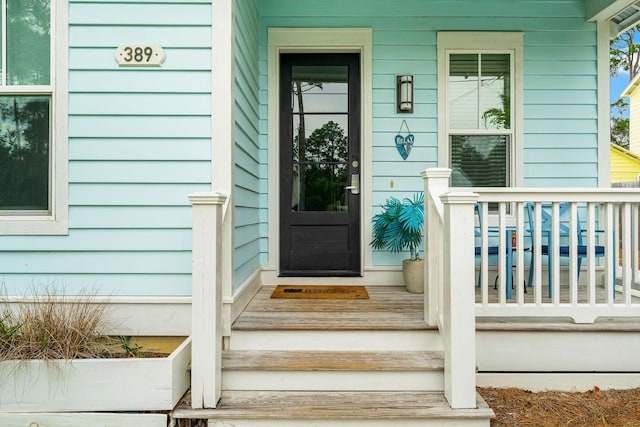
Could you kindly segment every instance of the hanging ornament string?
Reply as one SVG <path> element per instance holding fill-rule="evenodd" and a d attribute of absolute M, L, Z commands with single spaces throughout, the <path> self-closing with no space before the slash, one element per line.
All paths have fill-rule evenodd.
<path fill-rule="evenodd" d="M 406 120 L 402 120 L 400 128 L 397 135 L 395 137 L 395 145 L 404 161 L 407 159 L 412 150 L 415 138 L 413 134 L 410 131 Z M 403 128 L 406 128 L 406 136 L 402 135 Z"/>

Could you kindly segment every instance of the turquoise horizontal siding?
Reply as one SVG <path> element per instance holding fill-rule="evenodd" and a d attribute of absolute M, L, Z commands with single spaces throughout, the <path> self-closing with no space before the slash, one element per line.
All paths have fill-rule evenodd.
<path fill-rule="evenodd" d="M 139 273 L 135 274 L 127 273 L 58 273 L 0 274 L 0 280 L 9 295 L 22 295 L 36 285 L 45 283 L 55 285 L 59 288 L 64 288 L 66 295 L 72 295 L 87 291 L 97 294 L 131 296 L 141 296 L 140 289 L 153 289 L 153 295 L 180 296 L 189 295 L 191 291 L 191 272 L 179 274 L 173 273 Z"/>
<path fill-rule="evenodd" d="M 67 292 L 74 292 L 84 287 L 97 289 L 99 293 L 111 295 L 189 295 L 191 290 L 191 209 L 187 196 L 191 192 L 211 190 L 211 2 L 202 0 L 176 1 L 101 1 L 69 0 L 69 236 L 10 236 L 0 239 L 0 282 L 13 294 L 23 294 L 33 284 L 56 283 L 64 286 Z M 150 68 L 120 68 L 115 60 L 115 49 L 119 44 L 159 43 L 165 50 L 166 60 L 162 66 Z"/>
<path fill-rule="evenodd" d="M 124 206 L 120 205 L 114 206 L 86 206 L 72 206 L 69 211 L 69 222 L 74 224 L 74 229 L 90 229 L 94 228 L 105 229 L 190 229 L 192 224 L 191 217 L 191 207 L 182 205 L 176 206 L 157 206 L 153 205 L 147 206 Z"/>
<path fill-rule="evenodd" d="M 163 71 L 152 69 L 125 70 L 120 69 L 111 71 L 73 70 L 70 74 L 69 87 L 70 93 L 123 93 L 211 93 L 211 78 L 210 71 L 194 70 Z"/>
<path fill-rule="evenodd" d="M 104 251 L 120 251 L 124 246 L 130 251 L 180 251 L 191 250 L 191 233 L 189 229 L 107 229 L 93 228 L 91 229 L 77 229 L 72 231 L 66 239 L 62 240 L 53 236 L 7 236 L 5 243 L 11 246 L 13 252 L 30 252 L 37 245 L 38 251 L 81 251 L 85 252 Z M 97 227 L 94 223 L 92 227 Z"/>
<path fill-rule="evenodd" d="M 208 117 L 211 113 L 211 95 L 201 93 L 194 94 L 138 93 L 74 93 L 69 96 L 69 108 L 78 111 L 77 116 L 92 115 L 125 116 L 201 116 Z"/>
<path fill-rule="evenodd" d="M 200 183 L 210 181 L 211 163 L 206 161 L 109 161 L 75 161 L 70 164 L 69 183 L 146 183 L 151 184 L 166 183 Z"/>
<path fill-rule="evenodd" d="M 211 140 L 204 138 L 192 138 L 188 139 L 174 138 L 121 138 L 115 139 L 91 137 L 87 138 L 74 138 L 69 143 L 69 160 L 147 160 L 151 161 L 160 160 L 200 160 L 209 158 L 211 154 Z"/>
<path fill-rule="evenodd" d="M 259 126 L 260 104 L 259 98 L 260 76 L 258 69 L 259 53 L 259 4 L 257 0 L 235 1 L 235 97 L 235 139 L 234 150 L 235 166 L 234 255 L 234 278 L 233 285 L 236 289 L 244 282 L 260 267 L 266 248 L 261 248 L 261 239 L 266 238 L 266 233 L 262 234 L 261 224 L 266 223 L 266 218 L 261 218 L 261 180 L 266 178 L 266 170 L 260 168 L 260 133 Z"/>
<path fill-rule="evenodd" d="M 438 165 L 437 36 L 438 31 L 518 31 L 524 33 L 524 138 L 521 142 L 524 155 L 524 183 L 528 186 L 597 186 L 597 92 L 596 29 L 594 24 L 586 22 L 584 1 L 578 0 L 551 2 L 544 0 L 453 0 L 444 2 L 367 0 L 338 1 L 269 0 L 261 3 L 261 122 L 260 132 L 266 134 L 266 34 L 269 27 L 360 27 L 373 29 L 373 54 L 372 193 L 373 213 L 390 196 L 403 197 L 422 189 L 421 170 Z M 395 113 L 395 77 L 399 74 L 414 74 L 414 114 L 400 115 Z M 394 145 L 394 138 L 404 119 L 415 138 L 414 150 L 405 162 L 401 159 Z M 396 265 L 401 257 L 381 252 L 374 252 L 373 265 Z M 266 148 L 266 138 L 262 138 L 261 147 Z M 565 157 L 571 161 L 562 162 L 558 160 Z"/>

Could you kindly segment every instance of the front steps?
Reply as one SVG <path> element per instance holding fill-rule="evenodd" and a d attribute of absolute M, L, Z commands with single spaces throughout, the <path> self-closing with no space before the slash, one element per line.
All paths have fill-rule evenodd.
<path fill-rule="evenodd" d="M 440 351 L 429 352 L 423 351 L 406 352 L 396 351 L 391 352 L 351 351 L 258 351 L 237 350 L 223 352 L 223 390 L 247 390 L 330 391 L 334 390 L 349 391 L 441 391 L 443 387 L 443 357 Z"/>
<path fill-rule="evenodd" d="M 442 393 L 429 392 L 315 392 L 261 391 L 224 391 L 218 408 L 214 410 L 182 411 L 174 414 L 174 418 L 186 418 L 190 415 L 198 419 L 208 418 L 210 427 L 335 427 L 388 427 L 392 426 L 429 427 L 489 427 L 489 418 L 493 416 L 493 412 L 480 397 L 477 409 L 459 410 L 451 410 Z"/>
<path fill-rule="evenodd" d="M 210 426 L 259 427 L 444 426 L 467 426 L 488 427 L 493 412 L 478 395 L 478 409 L 452 410 L 443 396 L 443 344 L 437 329 L 427 326 L 422 320 L 422 295 L 409 294 L 400 288 L 367 288 L 371 300 L 271 300 L 269 296 L 273 288 L 264 286 L 234 324 L 227 348 L 223 351 L 222 376 L 222 397 L 216 410 L 177 409 L 173 418 L 207 418 Z"/>

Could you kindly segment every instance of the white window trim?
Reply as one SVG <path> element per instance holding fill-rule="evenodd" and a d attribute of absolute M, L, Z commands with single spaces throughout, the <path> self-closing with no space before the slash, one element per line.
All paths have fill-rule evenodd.
<path fill-rule="evenodd" d="M 366 243 L 367 236 L 371 236 L 372 196 L 372 48 L 372 29 L 368 28 L 268 28 L 268 35 L 268 130 L 268 179 L 269 265 L 262 267 L 266 271 L 279 271 L 279 167 L 273 167 L 279 164 L 279 137 L 278 133 L 279 95 L 279 53 L 313 53 L 358 52 L 361 56 L 361 152 L 361 242 L 361 266 L 363 273 L 372 263 L 372 250 Z"/>
<path fill-rule="evenodd" d="M 68 29 L 67 0 L 51 0 L 51 7 L 52 24 L 51 29 L 54 38 L 51 55 L 53 59 L 51 65 L 52 112 L 50 151 L 52 157 L 50 174 L 51 212 L 47 215 L 28 215 L 22 216 L 12 215 L 0 216 L 0 235 L 68 235 L 68 102 L 67 98 L 68 86 Z M 37 87 L 28 87 L 28 91 L 37 89 Z"/>
<path fill-rule="evenodd" d="M 473 51 L 494 51 L 503 53 L 507 51 L 513 52 L 512 76 L 513 82 L 512 109 L 511 113 L 512 127 L 512 137 L 510 153 L 511 159 L 511 174 L 509 178 L 510 186 L 523 186 L 523 145 L 524 141 L 523 128 L 523 72 L 524 68 L 523 53 L 523 33 L 517 32 L 439 32 L 437 38 L 438 72 L 438 164 L 442 167 L 450 167 L 450 150 L 448 134 L 448 110 L 447 87 L 448 80 L 447 69 L 447 54 L 452 53 L 461 53 Z"/>

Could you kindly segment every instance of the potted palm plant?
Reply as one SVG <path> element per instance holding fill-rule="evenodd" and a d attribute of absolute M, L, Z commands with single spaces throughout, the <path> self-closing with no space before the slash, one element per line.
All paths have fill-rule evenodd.
<path fill-rule="evenodd" d="M 414 194 L 412 199 L 408 198 L 400 199 L 393 197 L 388 198 L 382 207 L 382 212 L 372 217 L 373 229 L 373 239 L 370 244 L 375 249 L 381 249 L 388 250 L 393 253 L 397 253 L 408 250 L 411 258 L 403 260 L 403 276 L 408 292 L 424 293 L 424 260 L 420 258 L 419 252 L 422 241 L 422 231 L 424 219 L 424 194 L 420 192 Z"/>

